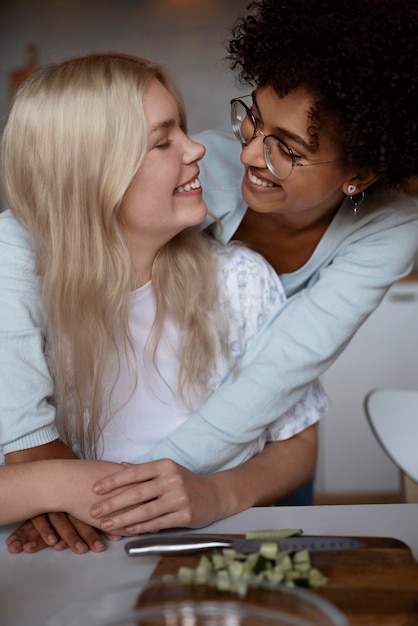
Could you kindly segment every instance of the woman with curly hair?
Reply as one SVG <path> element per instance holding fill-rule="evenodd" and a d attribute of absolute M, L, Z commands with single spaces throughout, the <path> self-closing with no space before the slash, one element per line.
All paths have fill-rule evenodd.
<path fill-rule="evenodd" d="M 260 335 L 240 363 L 240 377 L 227 381 L 192 418 L 199 421 L 206 441 L 206 470 L 211 471 L 212 459 L 228 458 L 228 448 L 219 446 L 219 429 L 226 415 L 243 442 L 257 425 L 290 408 L 311 381 L 323 374 L 343 350 L 358 329 L 379 304 L 391 285 L 411 271 L 418 248 L 418 210 L 416 201 L 402 192 L 412 177 L 418 176 L 418 6 L 415 0 L 260 0 L 250 3 L 246 14 L 238 20 L 228 45 L 229 59 L 245 87 L 245 95 L 231 101 L 231 120 L 235 137 L 207 130 L 196 137 L 208 148 L 201 165 L 201 180 L 207 205 L 223 224 L 213 230 L 220 241 L 240 240 L 265 256 L 281 277 L 288 299 L 276 320 Z M 173 436 L 156 447 L 154 455 L 168 455 L 175 450 L 178 462 L 188 460 L 193 426 L 190 419 Z M 235 433 L 221 429 L 225 441 L 233 439 Z"/>

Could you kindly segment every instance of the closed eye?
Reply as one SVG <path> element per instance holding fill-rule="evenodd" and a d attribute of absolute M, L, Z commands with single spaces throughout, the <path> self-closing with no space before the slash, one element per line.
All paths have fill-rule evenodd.
<path fill-rule="evenodd" d="M 157 149 L 161 150 L 165 150 L 169 148 L 172 142 L 170 141 L 172 140 L 167 140 L 154 146 Z"/>
<path fill-rule="evenodd" d="M 301 159 L 304 157 L 294 152 L 292 148 L 288 146 L 288 145 L 278 138 L 274 137 L 276 141 L 276 146 L 280 152 L 284 157 L 289 158 L 293 161 L 294 160 Z"/>

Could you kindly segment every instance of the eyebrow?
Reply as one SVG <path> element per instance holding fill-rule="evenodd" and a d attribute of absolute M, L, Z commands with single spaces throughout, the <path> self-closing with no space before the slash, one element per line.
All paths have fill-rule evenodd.
<path fill-rule="evenodd" d="M 177 121 L 173 118 L 165 120 L 164 120 L 152 126 L 150 130 L 150 134 L 157 132 L 161 130 L 169 130 L 175 126 L 176 122 Z"/>
<path fill-rule="evenodd" d="M 283 135 L 292 140 L 301 146 L 306 150 L 312 153 L 316 153 L 316 147 L 311 144 L 308 144 L 303 137 L 287 129 L 283 128 L 279 126 L 275 126 L 273 129 L 274 133 L 273 134 L 277 133 Z M 252 97 L 253 103 L 256 108 L 259 113 L 260 109 L 256 99 L 256 94 L 254 90 L 251 95 Z"/>

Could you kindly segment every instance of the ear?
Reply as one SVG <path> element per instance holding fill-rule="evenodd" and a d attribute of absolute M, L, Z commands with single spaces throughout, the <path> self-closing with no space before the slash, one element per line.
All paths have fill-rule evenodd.
<path fill-rule="evenodd" d="M 343 183 L 342 188 L 343 192 L 347 195 L 355 195 L 356 193 L 360 193 L 365 190 L 375 182 L 379 177 L 375 175 L 370 173 L 369 174 L 352 176 Z M 349 189 L 351 187 L 355 187 L 355 190 Z"/>

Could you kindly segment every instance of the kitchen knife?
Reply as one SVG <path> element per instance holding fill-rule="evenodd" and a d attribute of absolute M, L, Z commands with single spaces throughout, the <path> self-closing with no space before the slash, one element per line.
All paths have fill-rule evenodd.
<path fill-rule="evenodd" d="M 185 553 L 194 553 L 207 551 L 215 549 L 232 548 L 239 553 L 251 553 L 258 552 L 262 543 L 269 542 L 277 543 L 282 551 L 291 552 L 302 550 L 317 551 L 326 551 L 341 550 L 364 547 L 361 541 L 349 537 L 327 536 L 303 536 L 280 538 L 256 539 L 235 538 L 219 535 L 215 536 L 209 535 L 189 534 L 191 535 L 157 535 L 145 537 L 128 542 L 125 546 L 125 551 L 129 556 L 152 555 L 177 555 Z"/>

